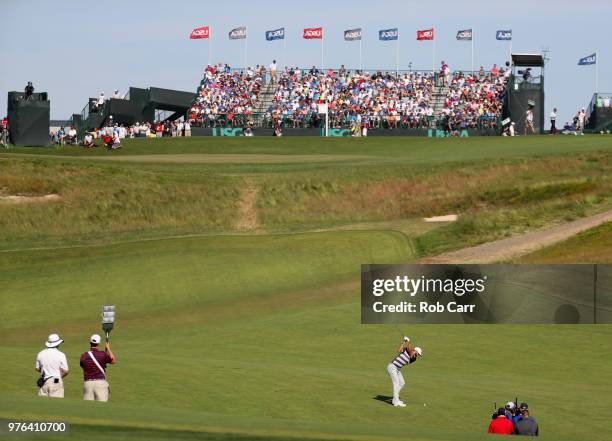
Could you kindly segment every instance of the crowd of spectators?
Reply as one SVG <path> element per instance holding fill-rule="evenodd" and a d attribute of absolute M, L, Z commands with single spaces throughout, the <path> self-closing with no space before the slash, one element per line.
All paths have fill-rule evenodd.
<path fill-rule="evenodd" d="M 495 128 L 502 111 L 503 97 L 511 71 L 509 63 L 501 69 L 494 65 L 488 74 L 482 66 L 477 74 L 470 74 L 459 72 L 451 74 L 444 62 L 441 74 L 449 88 L 441 114 L 442 124 L 445 130 L 452 130 L 472 128 Z"/>
<path fill-rule="evenodd" d="M 265 101 L 263 107 L 257 108 L 266 75 L 266 68 L 262 65 L 242 72 L 234 71 L 226 63 L 207 67 L 188 118 L 197 125 L 210 127 L 219 126 L 244 127 L 256 120 L 268 127 L 320 127 L 323 123 L 317 106 L 327 103 L 330 128 L 349 128 L 361 134 L 364 127 L 377 128 L 429 128 L 436 119 L 438 128 L 451 131 L 470 128 L 495 128 L 501 114 L 503 93 L 511 73 L 509 63 L 503 69 L 495 66 L 487 73 L 483 67 L 475 73 L 452 72 L 447 64 L 443 62 L 440 72 L 379 72 L 350 71 L 344 68 L 322 71 L 314 67 L 308 70 L 287 67 L 277 74 L 274 62 L 273 90 L 271 101 Z M 448 92 L 438 113 L 434 113 L 434 86 L 448 86 Z"/>
<path fill-rule="evenodd" d="M 101 140 L 103 144 L 112 149 L 121 148 L 121 140 L 128 138 L 151 138 L 174 137 L 191 137 L 191 126 L 189 121 L 157 121 L 153 123 L 145 122 L 141 123 L 137 122 L 132 125 L 127 125 L 114 123 L 111 116 L 108 122 L 105 126 L 98 129 L 85 132 L 83 139 L 79 141 L 76 129 L 72 126 L 67 130 L 63 127 L 56 131 L 50 133 L 51 143 L 59 146 L 68 145 L 80 145 L 87 148 L 97 147 L 96 140 Z"/>
<path fill-rule="evenodd" d="M 401 74 L 377 72 L 373 74 L 358 71 L 350 72 L 343 68 L 336 71 L 330 70 L 323 72 L 314 68 L 304 72 L 297 69 L 286 69 L 280 76 L 273 100 L 266 110 L 266 117 L 272 120 L 272 126 L 281 123 L 286 126 L 301 127 L 320 124 L 318 113 L 318 104 L 328 104 L 330 127 L 353 127 L 358 122 L 356 116 L 360 116 L 361 123 L 374 127 L 396 128 L 401 126 L 406 127 L 420 127 L 427 126 L 433 115 L 432 99 L 433 85 L 433 75 L 429 73 L 420 73 L 414 72 Z"/>
<path fill-rule="evenodd" d="M 190 110 L 189 115 L 191 121 L 206 126 L 214 126 L 218 124 L 230 126 L 244 126 L 255 110 L 264 81 L 265 67 L 259 65 L 254 68 L 248 68 L 243 72 L 233 71 L 228 64 L 208 65 L 204 71 L 204 75 L 199 87 L 196 98 Z"/>

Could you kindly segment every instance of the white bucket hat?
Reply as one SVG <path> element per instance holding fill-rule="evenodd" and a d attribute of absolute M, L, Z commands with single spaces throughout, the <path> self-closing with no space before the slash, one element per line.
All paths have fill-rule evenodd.
<path fill-rule="evenodd" d="M 59 335 L 57 334 L 50 334 L 47 341 L 45 342 L 45 346 L 48 348 L 53 348 L 59 346 L 65 340 L 60 339 Z"/>
<path fill-rule="evenodd" d="M 90 343 L 95 344 L 99 344 L 101 340 L 101 339 L 100 335 L 97 334 L 93 334 L 90 338 Z"/>
<path fill-rule="evenodd" d="M 415 347 L 414 349 L 416 353 L 420 356 L 422 356 L 422 349 L 419 347 Z"/>

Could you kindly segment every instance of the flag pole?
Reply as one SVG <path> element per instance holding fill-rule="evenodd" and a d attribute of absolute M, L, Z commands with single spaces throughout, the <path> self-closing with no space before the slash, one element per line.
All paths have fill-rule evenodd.
<path fill-rule="evenodd" d="M 399 28 L 396 42 L 396 79 L 399 75 Z"/>
<path fill-rule="evenodd" d="M 211 66 L 212 66 L 212 33 L 210 29 L 209 34 L 209 58 L 208 64 Z"/>
<path fill-rule="evenodd" d="M 595 54 L 595 92 L 597 95 L 598 91 L 598 68 L 599 64 L 598 55 L 598 51 L 596 51 Z"/>
<path fill-rule="evenodd" d="M 246 69 L 248 66 L 248 33 L 245 37 L 244 54 L 244 68 Z"/>
<path fill-rule="evenodd" d="M 432 67 L 432 75 L 435 75 L 435 54 L 436 50 L 435 33 L 435 28 L 431 28 L 434 29 L 432 41 L 433 43 L 433 50 Z"/>
<path fill-rule="evenodd" d="M 359 44 L 359 69 L 361 72 L 362 68 L 362 39 L 360 35 Z"/>
<path fill-rule="evenodd" d="M 323 31 L 322 29 L 321 38 L 321 69 L 323 72 L 324 68 L 324 46 L 323 44 L 324 40 L 323 35 Z"/>
<path fill-rule="evenodd" d="M 285 66 L 289 66 L 288 65 L 286 57 L 286 37 L 283 31 L 283 54 L 284 62 Z"/>
<path fill-rule="evenodd" d="M 472 76 L 474 76 L 474 40 L 475 36 L 474 27 L 472 27 L 471 37 L 471 64 Z"/>

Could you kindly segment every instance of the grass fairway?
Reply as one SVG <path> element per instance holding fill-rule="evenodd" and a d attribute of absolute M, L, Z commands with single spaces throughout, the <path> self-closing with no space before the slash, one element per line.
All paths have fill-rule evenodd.
<path fill-rule="evenodd" d="M 528 402 L 540 424 L 542 439 L 608 441 L 609 423 L 606 410 L 612 407 L 612 326 L 424 325 L 405 327 L 360 324 L 359 275 L 362 263 L 402 263 L 445 249 L 452 249 L 612 208 L 612 138 L 587 136 L 516 139 L 204 139 L 127 141 L 122 152 L 88 151 L 77 149 L 18 149 L 0 153 L 0 195 L 59 194 L 60 200 L 46 203 L 0 204 L 0 418 L 58 419 L 71 422 L 73 439 L 162 440 L 320 439 L 455 441 L 484 440 L 493 404 L 516 398 Z M 79 357 L 87 348 L 87 337 L 98 330 L 101 304 L 117 304 L 118 316 L 113 341 L 118 364 L 109 368 L 111 403 L 82 402 Z M 36 398 L 34 357 L 50 332 L 60 332 L 71 369 L 63 401 Z M 403 371 L 408 384 L 401 394 L 409 407 L 399 410 L 375 398 L 392 393 L 385 367 L 405 332 L 423 347 L 425 357 Z M 422 216 L 458 212 L 461 221 L 441 226 L 423 225 Z M 245 215 L 254 216 L 248 230 L 237 228 Z M 194 160 L 194 155 L 214 155 L 215 161 Z M 93 156 L 127 158 L 117 162 Z M 172 161 L 154 159 L 173 154 Z"/>

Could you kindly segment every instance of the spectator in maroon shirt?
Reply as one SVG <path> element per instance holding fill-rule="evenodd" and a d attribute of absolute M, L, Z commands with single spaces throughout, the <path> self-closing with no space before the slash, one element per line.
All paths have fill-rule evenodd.
<path fill-rule="evenodd" d="M 495 434 L 499 434 L 510 435 L 514 433 L 514 428 L 512 422 L 506 418 L 506 412 L 504 408 L 499 408 L 497 413 L 497 417 L 491 421 L 488 429 L 488 433 Z"/>
<path fill-rule="evenodd" d="M 108 401 L 109 393 L 109 385 L 106 379 L 106 364 L 116 364 L 116 358 L 113 353 L 109 342 L 106 342 L 105 351 L 101 351 L 97 348 L 102 338 L 97 334 L 93 334 L 90 339 L 90 350 L 82 354 L 80 361 L 80 365 L 84 373 L 84 380 L 83 397 L 85 400 Z"/>

